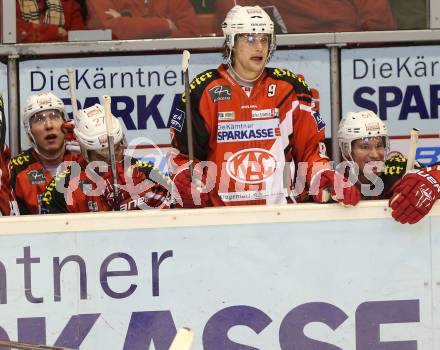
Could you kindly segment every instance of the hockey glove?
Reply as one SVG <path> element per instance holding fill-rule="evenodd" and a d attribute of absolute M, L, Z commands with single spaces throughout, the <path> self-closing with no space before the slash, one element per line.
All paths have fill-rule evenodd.
<path fill-rule="evenodd" d="M 173 197 L 178 207 L 189 208 L 200 208 L 210 206 L 210 201 L 207 193 L 202 191 L 205 187 L 203 183 L 207 184 L 206 183 L 206 176 L 201 174 L 200 169 L 199 171 L 195 166 L 193 176 L 193 181 L 191 181 L 190 171 L 189 168 L 186 168 L 173 177 L 173 184 L 174 182 L 173 191 Z"/>
<path fill-rule="evenodd" d="M 437 199 L 440 198 L 440 185 L 437 179 L 432 176 L 425 169 L 416 169 L 406 173 L 398 183 L 395 188 L 392 196 L 389 201 L 389 205 L 392 210 L 392 215 L 395 220 L 403 224 L 407 223 L 412 224 L 416 223 L 424 217 L 431 209 Z"/>
<path fill-rule="evenodd" d="M 339 173 L 332 170 L 325 170 L 316 176 L 318 177 L 312 181 L 310 192 L 313 196 L 314 201 L 318 203 L 325 203 L 332 199 L 342 204 L 355 206 L 361 200 L 361 194 L 358 188 L 342 175 Z"/>
<path fill-rule="evenodd" d="M 73 121 L 67 121 L 63 123 L 62 128 L 63 134 L 64 132 L 65 144 L 66 150 L 72 152 L 70 153 L 75 153 L 80 154 L 81 152 L 80 146 L 73 131 L 75 127 L 75 125 Z"/>

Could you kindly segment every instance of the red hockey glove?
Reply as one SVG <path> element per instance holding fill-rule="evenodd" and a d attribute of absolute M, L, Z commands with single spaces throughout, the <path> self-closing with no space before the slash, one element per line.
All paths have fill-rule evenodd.
<path fill-rule="evenodd" d="M 62 130 L 64 134 L 65 144 L 66 150 L 72 152 L 70 153 L 75 153 L 80 154 L 81 152 L 80 146 L 73 131 L 75 127 L 73 120 L 69 121 L 67 121 L 63 123 L 62 128 Z"/>
<path fill-rule="evenodd" d="M 333 200 L 346 205 L 350 205 L 355 206 L 361 200 L 361 194 L 358 188 L 342 175 L 339 173 L 332 170 L 325 170 L 316 176 L 320 177 L 311 183 L 310 192 L 313 196 L 314 201 L 318 203 L 325 203 L 329 201 L 331 196 Z"/>
<path fill-rule="evenodd" d="M 395 188 L 392 196 L 389 201 L 389 205 L 392 210 L 392 215 L 395 220 L 403 224 L 407 223 L 414 224 L 423 218 L 431 209 L 437 199 L 440 198 L 440 185 L 438 181 L 424 169 L 416 169 L 406 173 L 398 183 Z"/>
<path fill-rule="evenodd" d="M 206 176 L 204 175 L 202 176 L 200 171 L 195 166 L 193 177 L 193 181 L 191 182 L 190 172 L 189 168 L 186 168 L 173 177 L 173 184 L 174 182 L 173 191 L 173 197 L 177 203 L 178 207 L 189 208 L 200 208 L 205 207 L 210 205 L 209 195 L 201 190 L 204 188 L 203 183 L 206 183 Z"/>

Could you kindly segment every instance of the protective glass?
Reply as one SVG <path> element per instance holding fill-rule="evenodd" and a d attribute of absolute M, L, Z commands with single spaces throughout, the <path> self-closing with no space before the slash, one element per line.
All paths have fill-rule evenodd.
<path fill-rule="evenodd" d="M 49 119 L 52 122 L 56 122 L 64 120 L 63 119 L 63 115 L 60 111 L 56 110 L 46 110 L 44 111 L 38 112 L 32 116 L 30 121 L 31 125 L 41 125 L 45 124 Z"/>
<path fill-rule="evenodd" d="M 270 42 L 270 34 L 258 34 L 250 33 L 248 34 L 240 34 L 239 36 L 240 40 L 251 46 L 253 46 L 259 43 L 263 45 L 267 45 L 268 46 Z"/>

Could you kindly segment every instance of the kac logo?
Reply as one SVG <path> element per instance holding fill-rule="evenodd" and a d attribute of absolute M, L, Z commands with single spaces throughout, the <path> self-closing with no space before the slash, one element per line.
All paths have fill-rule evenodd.
<path fill-rule="evenodd" d="M 226 167 L 228 175 L 239 183 L 255 184 L 262 183 L 271 177 L 274 173 L 276 169 L 276 157 L 270 152 L 264 149 L 256 148 L 252 148 L 239 151 L 230 157 L 227 161 Z"/>

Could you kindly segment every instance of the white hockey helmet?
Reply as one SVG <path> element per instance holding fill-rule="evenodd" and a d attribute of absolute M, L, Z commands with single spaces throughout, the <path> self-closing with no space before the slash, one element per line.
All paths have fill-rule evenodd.
<path fill-rule="evenodd" d="M 108 143 L 107 130 L 105 122 L 105 114 L 103 106 L 99 104 L 92 105 L 94 106 L 79 110 L 77 116 L 74 117 L 75 126 L 74 131 L 76 137 L 81 146 L 86 150 L 100 150 L 108 147 Z M 112 136 L 113 134 L 115 145 L 123 140 L 123 134 L 121 126 L 118 119 L 112 115 L 113 127 Z"/>
<path fill-rule="evenodd" d="M 389 151 L 389 142 L 387 128 L 385 124 L 374 112 L 367 110 L 357 112 L 348 112 L 344 118 L 343 117 L 339 124 L 338 135 L 338 141 L 340 149 L 344 159 L 348 160 L 346 155 L 348 154 L 351 158 L 352 146 L 354 140 L 372 137 L 384 137 L 386 150 Z"/>
<path fill-rule="evenodd" d="M 64 121 L 66 119 L 66 115 L 65 106 L 61 99 L 54 94 L 50 92 L 44 93 L 45 92 L 34 95 L 30 95 L 27 100 L 26 106 L 23 113 L 23 122 L 25 130 L 28 134 L 31 134 L 31 122 L 32 116 L 39 112 L 47 110 L 57 110 L 62 113 Z"/>
<path fill-rule="evenodd" d="M 231 51 L 235 43 L 235 36 L 238 34 L 248 34 L 252 33 L 259 34 L 270 34 L 271 38 L 269 52 L 270 57 L 271 52 L 275 50 L 276 45 L 276 41 L 274 27 L 274 23 L 266 12 L 259 6 L 245 6 L 235 5 L 228 13 L 222 25 L 222 29 L 226 40 L 226 44 Z"/>

